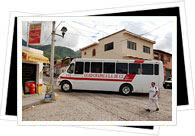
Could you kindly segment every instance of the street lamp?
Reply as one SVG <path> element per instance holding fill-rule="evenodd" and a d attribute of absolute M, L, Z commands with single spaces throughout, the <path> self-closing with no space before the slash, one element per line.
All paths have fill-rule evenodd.
<path fill-rule="evenodd" d="M 66 27 L 62 27 L 61 32 L 62 30 L 62 37 L 64 38 L 65 33 L 67 30 L 67 28 Z"/>
<path fill-rule="evenodd" d="M 67 30 L 67 28 L 66 27 L 62 27 L 61 29 L 62 35 L 55 33 L 55 35 L 59 36 L 63 38 L 64 38 L 65 33 Z"/>

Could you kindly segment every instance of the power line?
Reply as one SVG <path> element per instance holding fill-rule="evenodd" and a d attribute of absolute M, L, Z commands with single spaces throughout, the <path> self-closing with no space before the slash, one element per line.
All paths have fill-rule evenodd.
<path fill-rule="evenodd" d="M 87 36 L 82 33 L 69 24 L 67 23 L 70 27 L 80 33 L 80 34 L 84 36 L 88 39 L 93 42 L 96 42 L 94 41 Z"/>
<path fill-rule="evenodd" d="M 56 31 L 57 29 L 60 25 L 62 22 L 65 22 L 63 21 L 61 21 L 55 29 Z"/>
<path fill-rule="evenodd" d="M 51 34 L 50 34 L 47 39 L 43 42 L 43 45 L 46 43 L 51 36 Z"/>
<path fill-rule="evenodd" d="M 48 41 L 51 36 L 51 34 L 50 34 L 47 39 L 43 42 L 43 45 Z M 59 27 L 62 22 L 63 22 L 65 21 L 61 21 L 55 29 L 55 31 L 56 31 L 58 27 Z"/>
<path fill-rule="evenodd" d="M 137 34 L 135 35 L 142 37 L 145 35 L 146 35 L 158 29 L 159 29 L 168 24 L 172 22 L 171 21 L 169 22 L 168 22 L 155 28 L 150 31 L 137 35 Z M 120 40 L 123 41 L 133 38 L 134 36 L 131 37 L 124 40 Z"/>
<path fill-rule="evenodd" d="M 71 21 L 74 22 L 80 25 L 87 27 L 91 29 L 95 29 L 102 32 L 106 34 L 108 34 L 108 33 L 96 28 L 85 25 L 76 21 Z"/>
<path fill-rule="evenodd" d="M 147 34 L 152 32 L 168 24 L 172 22 L 170 21 L 166 23 L 153 29 L 152 30 L 142 34 L 140 35 L 147 35 Z"/>

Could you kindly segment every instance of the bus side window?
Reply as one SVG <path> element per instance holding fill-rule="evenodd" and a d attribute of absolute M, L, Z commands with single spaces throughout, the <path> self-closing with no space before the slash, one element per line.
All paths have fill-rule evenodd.
<path fill-rule="evenodd" d="M 155 64 L 154 67 L 155 65 L 155 75 L 159 75 L 159 64 Z"/>
<path fill-rule="evenodd" d="M 76 62 L 75 73 L 76 74 L 83 74 L 83 66 L 84 66 L 83 62 Z"/>
<path fill-rule="evenodd" d="M 153 64 L 142 64 L 142 74 L 145 75 L 153 75 Z"/>
<path fill-rule="evenodd" d="M 89 73 L 90 69 L 90 62 L 85 62 L 85 73 Z"/>
<path fill-rule="evenodd" d="M 91 62 L 91 73 L 102 73 L 102 62 Z"/>
<path fill-rule="evenodd" d="M 127 74 L 128 72 L 128 63 L 116 63 L 116 73 L 119 74 Z"/>
<path fill-rule="evenodd" d="M 70 64 L 70 65 L 67 71 L 68 73 L 72 74 L 74 70 L 74 63 Z"/>
<path fill-rule="evenodd" d="M 115 63 L 111 62 L 105 62 L 104 65 L 103 73 L 115 73 Z"/>
<path fill-rule="evenodd" d="M 129 74 L 140 74 L 140 64 L 133 63 L 129 63 Z"/>

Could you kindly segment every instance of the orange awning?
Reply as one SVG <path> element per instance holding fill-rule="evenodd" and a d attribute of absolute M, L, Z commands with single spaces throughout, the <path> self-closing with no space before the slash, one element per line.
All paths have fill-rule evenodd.
<path fill-rule="evenodd" d="M 22 52 L 22 59 L 23 61 L 36 62 L 49 63 L 49 59 L 41 54 L 40 54 L 33 52 L 32 52 L 28 50 L 23 49 Z"/>

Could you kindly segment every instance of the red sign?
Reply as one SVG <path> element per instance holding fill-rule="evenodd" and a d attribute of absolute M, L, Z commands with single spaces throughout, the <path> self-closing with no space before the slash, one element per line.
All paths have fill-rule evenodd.
<path fill-rule="evenodd" d="M 29 32 L 29 36 L 28 43 L 31 45 L 39 45 L 41 40 L 41 24 L 40 23 L 38 24 L 30 24 Z"/>

